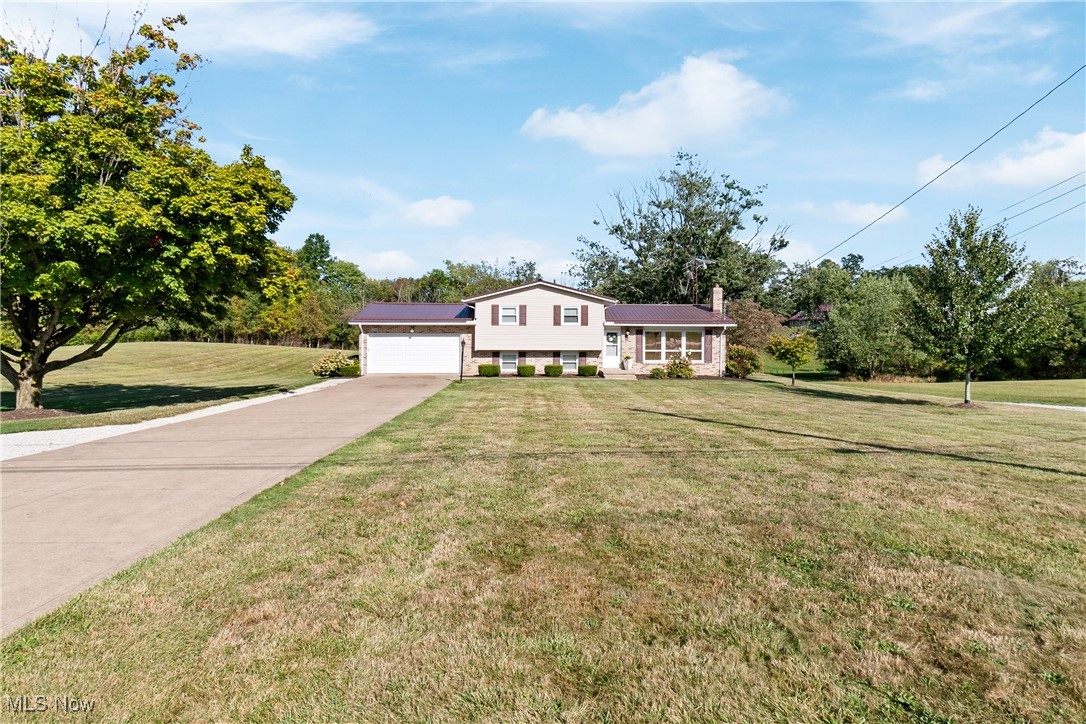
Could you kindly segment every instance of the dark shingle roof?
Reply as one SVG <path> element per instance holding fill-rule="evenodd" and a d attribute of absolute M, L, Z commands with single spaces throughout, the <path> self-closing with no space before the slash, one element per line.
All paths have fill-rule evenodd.
<path fill-rule="evenodd" d="M 621 304 L 607 307 L 605 311 L 606 322 L 617 324 L 671 324 L 715 326 L 734 325 L 734 321 L 717 312 L 713 312 L 710 307 L 703 305 L 673 304 Z"/>
<path fill-rule="evenodd" d="M 420 324 L 467 323 L 474 319 L 474 309 L 467 305 L 455 303 L 414 303 L 372 302 L 354 316 L 349 322 L 354 323 L 391 323 Z"/>

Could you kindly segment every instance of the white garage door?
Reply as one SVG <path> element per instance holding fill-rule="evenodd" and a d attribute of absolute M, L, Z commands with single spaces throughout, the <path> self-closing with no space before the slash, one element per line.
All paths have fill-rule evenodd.
<path fill-rule="evenodd" d="M 367 373 L 386 373 L 445 374 L 459 372 L 461 348 L 459 334 L 383 334 L 375 333 L 368 336 Z"/>

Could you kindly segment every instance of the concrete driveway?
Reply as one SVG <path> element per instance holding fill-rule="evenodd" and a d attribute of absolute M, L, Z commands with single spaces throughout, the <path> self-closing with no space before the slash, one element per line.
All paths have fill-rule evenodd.
<path fill-rule="evenodd" d="M 446 386 L 451 377 L 369 376 L 316 392 L 11 460 L 0 465 L 3 481 L 2 500 L 0 632 L 4 634 L 52 610 L 71 597 L 159 549 L 410 408 Z"/>

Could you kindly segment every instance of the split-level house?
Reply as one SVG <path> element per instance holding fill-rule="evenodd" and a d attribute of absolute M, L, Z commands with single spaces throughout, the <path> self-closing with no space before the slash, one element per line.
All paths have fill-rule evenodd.
<path fill-rule="evenodd" d="M 547 364 L 561 364 L 567 373 L 576 373 L 580 365 L 597 365 L 603 373 L 623 369 L 642 374 L 677 357 L 687 356 L 698 375 L 723 375 L 727 351 L 726 329 L 737 326 L 726 315 L 720 286 L 713 288 L 711 305 L 671 304 L 619 304 L 615 299 L 541 280 L 464 299 L 461 303 L 370 303 L 349 321 L 359 328 L 359 352 L 362 374 L 391 373 L 455 374 L 476 375 L 480 364 L 499 364 L 503 374 L 516 374 L 518 364 L 534 364 L 539 375 Z"/>

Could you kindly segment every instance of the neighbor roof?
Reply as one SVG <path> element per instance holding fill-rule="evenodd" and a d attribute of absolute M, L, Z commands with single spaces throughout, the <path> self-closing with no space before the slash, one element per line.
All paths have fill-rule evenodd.
<path fill-rule="evenodd" d="M 809 315 L 806 311 L 799 311 L 792 315 L 788 321 L 807 321 L 811 319 L 825 319 L 832 308 L 832 305 L 828 304 L 820 304 L 817 308 L 813 315 Z"/>
<path fill-rule="evenodd" d="M 575 294 L 602 302 L 612 304 L 617 303 L 616 299 L 552 282 L 541 280 L 534 281 L 511 287 L 466 298 L 461 301 L 472 303 L 493 297 L 523 290 L 531 287 L 540 286 Z"/>
<path fill-rule="evenodd" d="M 673 304 L 623 304 L 606 307 L 605 312 L 606 323 L 628 325 L 633 324 L 664 325 L 735 326 L 736 323 L 719 312 L 713 312 L 710 307 L 703 305 Z"/>
<path fill-rule="evenodd" d="M 471 323 L 474 318 L 473 308 L 467 305 L 455 303 L 412 303 L 390 302 L 371 302 L 350 320 L 350 324 L 448 324 Z"/>

